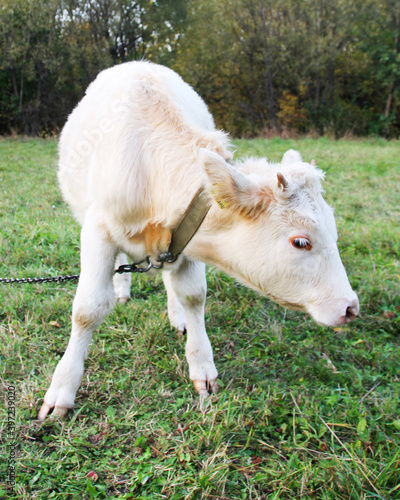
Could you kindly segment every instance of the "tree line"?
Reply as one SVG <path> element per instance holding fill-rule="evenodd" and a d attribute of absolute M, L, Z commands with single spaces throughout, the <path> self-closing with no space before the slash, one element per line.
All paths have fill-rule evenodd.
<path fill-rule="evenodd" d="M 206 101 L 218 126 L 237 136 L 251 136 L 270 133 L 329 133 L 339 137 L 347 134 L 398 137 L 400 132 L 400 3 L 396 0 L 49 0 L 0 0 L 0 134 L 19 133 L 34 135 L 57 133 L 89 84 L 103 68 L 131 60 L 148 59 L 171 67 L 193 86 Z"/>

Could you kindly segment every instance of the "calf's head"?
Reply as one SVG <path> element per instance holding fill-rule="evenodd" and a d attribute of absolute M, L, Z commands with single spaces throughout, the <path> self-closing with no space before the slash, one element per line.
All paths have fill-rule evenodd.
<path fill-rule="evenodd" d="M 359 313 L 359 304 L 357 296 L 350 285 L 337 248 L 337 232 L 333 212 L 322 196 L 321 181 L 324 175 L 314 164 L 303 163 L 298 152 L 291 150 L 285 154 L 280 165 L 268 164 L 265 159 L 250 159 L 230 166 L 221 156 L 204 149 L 199 158 L 206 171 L 209 191 L 223 210 L 214 208 L 217 226 L 221 231 L 219 240 L 224 247 L 219 249 L 219 255 L 223 254 L 222 267 L 248 285 L 260 291 L 286 307 L 307 312 L 321 325 L 335 326 L 350 322 Z"/>

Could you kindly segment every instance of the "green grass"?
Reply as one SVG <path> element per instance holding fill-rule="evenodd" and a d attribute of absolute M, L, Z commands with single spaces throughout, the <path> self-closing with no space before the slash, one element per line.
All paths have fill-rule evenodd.
<path fill-rule="evenodd" d="M 326 172 L 326 199 L 335 207 L 343 261 L 361 302 L 361 317 L 346 327 L 331 329 L 319 327 L 307 316 L 281 308 L 214 269 L 209 269 L 206 321 L 220 375 L 222 391 L 202 406 L 189 382 L 183 342 L 169 326 L 162 279 L 134 276 L 131 303 L 115 308 L 95 335 L 74 410 L 65 420 L 39 426 L 34 422 L 54 369 L 65 348 L 69 335 L 71 306 L 76 284 L 0 285 L 0 457 L 0 475 L 5 472 L 11 444 L 7 424 L 7 386 L 16 386 L 16 481 L 14 489 L 0 483 L 0 496 L 15 499 L 273 499 L 400 499 L 400 282 L 400 167 L 400 143 L 380 140 L 356 141 L 258 139 L 236 142 L 239 155 L 263 155 L 276 162 L 287 148 L 296 147 L 309 162 L 313 157 Z M 57 143 L 52 140 L 1 139 L 0 144 L 0 276 L 21 277 L 79 273 L 79 229 L 62 200 L 56 181 Z"/>

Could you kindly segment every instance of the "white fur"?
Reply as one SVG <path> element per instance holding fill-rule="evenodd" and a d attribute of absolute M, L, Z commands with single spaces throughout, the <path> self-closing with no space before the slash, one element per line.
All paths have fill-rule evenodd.
<path fill-rule="evenodd" d="M 226 135 L 215 129 L 213 120 L 202 100 L 176 73 L 164 67 L 145 62 L 131 62 L 103 71 L 89 87 L 85 96 L 70 116 L 61 134 L 59 180 L 62 192 L 78 221 L 82 224 L 81 275 L 73 307 L 73 318 L 71 338 L 66 352 L 58 365 L 45 398 L 46 407 L 72 407 L 83 372 L 83 361 L 93 332 L 113 306 L 116 295 L 123 302 L 129 298 L 130 276 L 113 276 L 114 266 L 126 262 L 126 253 L 135 261 L 143 259 L 147 253 L 146 238 L 151 228 L 174 229 L 201 184 L 208 186 L 214 197 L 226 205 L 224 210 L 214 203 L 201 228 L 178 260 L 164 271 L 170 321 L 179 330 L 187 330 L 186 354 L 191 378 L 200 394 L 204 393 L 206 381 L 213 385 L 217 376 L 211 346 L 204 326 L 204 308 L 206 289 L 204 262 L 214 265 L 284 305 L 309 312 L 320 323 L 331 325 L 341 324 L 349 320 L 348 307 L 357 314 L 359 301 L 350 286 L 336 247 L 337 236 L 333 213 L 321 196 L 322 173 L 313 166 L 303 162 L 298 152 L 292 150 L 284 154 L 282 165 L 270 165 L 263 159 L 251 159 L 231 165 L 230 145 Z M 299 250 L 290 245 L 290 238 L 299 235 L 312 241 L 313 251 Z M 278 172 L 284 183 L 277 181 Z"/>

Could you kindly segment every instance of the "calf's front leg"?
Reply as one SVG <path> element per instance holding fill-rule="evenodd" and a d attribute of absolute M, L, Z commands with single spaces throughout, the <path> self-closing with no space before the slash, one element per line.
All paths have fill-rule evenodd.
<path fill-rule="evenodd" d="M 207 288 L 205 274 L 205 264 L 184 259 L 179 267 L 172 271 L 163 271 L 163 277 L 168 295 L 169 316 L 172 320 L 173 326 L 177 326 L 173 319 L 182 327 L 183 323 L 187 332 L 186 355 L 189 367 L 189 375 L 199 396 L 208 396 L 207 386 L 213 392 L 217 391 L 216 379 L 218 375 L 214 362 L 212 348 L 205 329 L 204 310 Z"/>
<path fill-rule="evenodd" d="M 66 350 L 55 370 L 50 387 L 45 395 L 43 404 L 39 412 L 38 420 L 43 421 L 53 407 L 54 409 L 52 416 L 64 416 L 68 409 L 73 408 L 76 393 L 80 385 L 84 370 L 84 363 L 94 329 L 98 327 L 115 303 L 115 295 L 113 285 L 114 264 L 116 256 L 116 249 L 102 226 L 97 224 L 94 217 L 88 214 L 81 232 L 81 273 L 73 306 L 71 336 Z"/>

